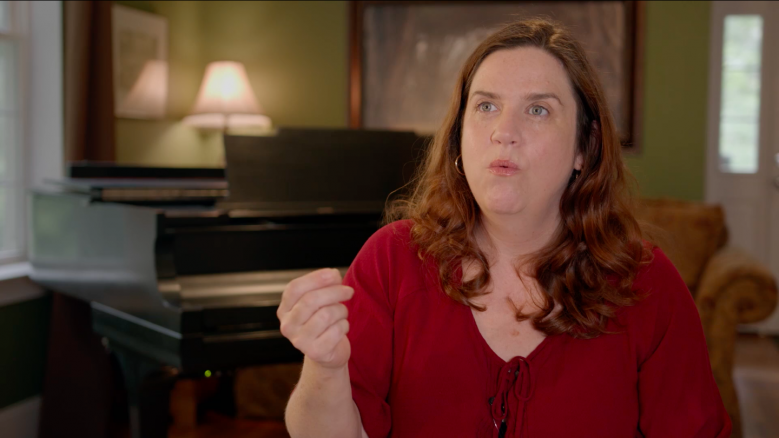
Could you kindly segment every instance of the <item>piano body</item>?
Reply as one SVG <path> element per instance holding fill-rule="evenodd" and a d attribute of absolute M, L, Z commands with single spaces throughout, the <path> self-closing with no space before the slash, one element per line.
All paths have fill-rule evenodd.
<path fill-rule="evenodd" d="M 299 361 L 303 357 L 280 333 L 276 310 L 282 291 L 289 281 L 319 267 L 337 267 L 344 273 L 363 244 L 380 226 L 384 204 L 390 194 L 409 181 L 424 142 L 411 133 L 334 130 L 282 130 L 275 138 L 225 136 L 228 179 L 198 178 L 217 170 L 137 169 L 87 166 L 73 169 L 71 179 L 59 183 L 60 190 L 38 190 L 29 195 L 33 224 L 29 244 L 33 280 L 47 288 L 91 303 L 92 330 L 104 339 L 121 364 L 128 393 L 132 437 L 154 438 L 168 436 L 167 395 L 176 377 L 252 365 Z M 217 196 L 229 190 L 227 199 Z M 117 174 L 126 178 L 106 178 Z"/>

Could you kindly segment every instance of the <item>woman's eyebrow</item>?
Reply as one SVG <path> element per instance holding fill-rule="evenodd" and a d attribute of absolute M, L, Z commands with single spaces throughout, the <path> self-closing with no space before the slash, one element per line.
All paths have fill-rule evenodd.
<path fill-rule="evenodd" d="M 499 99 L 499 97 L 497 94 L 490 92 L 477 90 L 472 93 L 472 96 L 477 95 L 481 95 L 486 97 L 490 99 Z"/>
<path fill-rule="evenodd" d="M 557 100 L 560 105 L 563 106 L 561 99 L 554 93 L 550 92 L 533 92 L 527 94 L 524 96 L 525 100 L 537 100 L 552 99 Z M 499 100 L 499 95 L 495 93 L 479 90 L 477 90 L 472 92 L 471 96 L 480 95 L 484 96 L 490 99 Z"/>
<path fill-rule="evenodd" d="M 562 107 L 563 105 L 560 98 L 556 94 L 549 92 L 542 93 L 530 93 L 524 96 L 526 100 L 534 100 L 553 99 L 557 100 Z"/>

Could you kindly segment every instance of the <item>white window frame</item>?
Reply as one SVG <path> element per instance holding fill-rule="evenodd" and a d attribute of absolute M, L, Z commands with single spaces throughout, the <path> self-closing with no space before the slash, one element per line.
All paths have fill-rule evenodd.
<path fill-rule="evenodd" d="M 9 7 L 9 29 L 0 29 L 0 39 L 6 42 L 10 41 L 15 47 L 15 100 L 11 116 L 15 118 L 17 122 L 13 129 L 12 159 L 7 164 L 13 169 L 10 178 L 5 180 L 0 180 L 0 188 L 9 189 L 10 199 L 6 208 L 10 208 L 7 227 L 0 232 L 13 238 L 14 247 L 9 249 L 0 249 L 0 265 L 8 265 L 26 260 L 26 251 L 27 217 L 24 198 L 27 187 L 26 180 L 29 167 L 26 152 L 27 115 L 25 109 L 27 83 L 26 82 L 27 46 L 28 2 L 16 1 L 5 1 Z"/>
<path fill-rule="evenodd" d="M 15 258 L 0 259 L 0 281 L 26 276 L 29 271 L 26 249 L 30 231 L 29 201 L 29 191 L 43 186 L 44 181 L 62 178 L 65 174 L 63 122 L 63 28 L 62 1 L 23 1 L 13 0 L 20 38 L 19 63 L 19 96 L 22 125 L 18 136 L 21 152 L 20 180 L 19 227 L 19 252 Z M 4 292 L 0 290 L 0 300 Z"/>

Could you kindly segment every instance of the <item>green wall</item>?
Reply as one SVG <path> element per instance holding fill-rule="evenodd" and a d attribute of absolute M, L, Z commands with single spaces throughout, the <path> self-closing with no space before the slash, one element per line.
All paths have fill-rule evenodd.
<path fill-rule="evenodd" d="M 51 301 L 50 294 L 43 297 L 12 304 L 7 306 L 0 306 L 0 366 L 0 409 L 41 393 L 44 375 L 45 362 Z"/>
<path fill-rule="evenodd" d="M 169 88 L 168 118 L 162 121 L 117 120 L 117 162 L 127 164 L 216 167 L 222 165 L 223 155 L 220 134 L 198 131 L 181 123 L 193 105 L 207 64 L 219 60 L 232 60 L 244 63 L 257 99 L 271 117 L 275 126 L 345 127 L 347 122 L 348 42 L 347 2 L 264 2 L 122 1 L 117 3 L 165 16 L 168 20 Z"/>
<path fill-rule="evenodd" d="M 706 142 L 707 91 L 710 14 L 710 2 L 654 2 L 647 2 L 647 15 L 645 49 L 643 134 L 642 150 L 639 156 L 627 156 L 627 163 L 638 179 L 642 195 L 648 197 L 669 197 L 693 200 L 704 200 Z"/>
<path fill-rule="evenodd" d="M 312 126 L 345 127 L 347 123 L 348 41 L 347 2 L 184 2 L 145 1 L 121 3 L 166 16 L 169 21 L 170 99 L 169 120 L 160 122 L 117 120 L 117 162 L 152 165 L 193 166 L 219 166 L 223 161 L 219 135 L 201 133 L 180 123 L 192 105 L 206 64 L 217 59 L 231 59 L 245 62 L 255 94 L 277 126 Z M 627 156 L 627 163 L 636 176 L 644 196 L 704 199 L 706 117 L 710 2 L 647 2 L 642 151 L 638 156 Z"/>

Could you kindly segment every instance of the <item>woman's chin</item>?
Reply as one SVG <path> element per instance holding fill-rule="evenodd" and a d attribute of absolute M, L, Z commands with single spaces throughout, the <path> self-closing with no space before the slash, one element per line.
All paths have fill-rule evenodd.
<path fill-rule="evenodd" d="M 499 199 L 489 199 L 479 205 L 481 210 L 486 213 L 500 215 L 505 215 L 518 213 L 522 211 L 524 204 L 522 201 L 515 198 L 513 199 L 497 198 Z"/>

